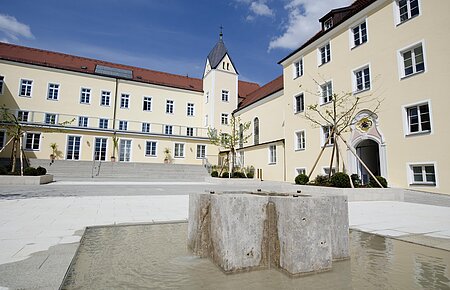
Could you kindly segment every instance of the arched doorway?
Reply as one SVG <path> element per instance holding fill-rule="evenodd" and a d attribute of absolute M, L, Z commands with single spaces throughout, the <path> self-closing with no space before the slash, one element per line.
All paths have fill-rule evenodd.
<path fill-rule="evenodd" d="M 378 143 L 370 139 L 366 139 L 359 142 L 355 147 L 357 154 L 374 175 L 377 176 L 381 175 L 380 160 L 380 152 Z M 367 184 L 370 178 L 370 174 L 363 165 L 359 162 L 357 169 L 360 177 L 363 184 Z"/>

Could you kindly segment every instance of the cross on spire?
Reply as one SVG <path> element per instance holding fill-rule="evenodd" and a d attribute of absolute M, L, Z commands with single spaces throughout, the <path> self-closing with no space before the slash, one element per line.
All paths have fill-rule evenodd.
<path fill-rule="evenodd" d="M 218 28 L 220 28 L 220 36 L 219 34 L 221 41 L 223 38 L 223 26 L 222 25 Z"/>

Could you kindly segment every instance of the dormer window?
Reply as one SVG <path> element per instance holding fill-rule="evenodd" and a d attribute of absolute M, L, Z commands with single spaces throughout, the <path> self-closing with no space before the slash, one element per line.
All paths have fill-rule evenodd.
<path fill-rule="evenodd" d="M 324 27 L 323 26 L 324 31 L 325 31 L 333 27 L 333 18 L 330 18 L 326 20 L 323 25 Z"/>

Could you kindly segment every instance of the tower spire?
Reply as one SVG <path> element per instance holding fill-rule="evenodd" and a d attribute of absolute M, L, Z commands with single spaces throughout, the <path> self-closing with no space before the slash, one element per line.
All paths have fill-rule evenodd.
<path fill-rule="evenodd" d="M 222 25 L 218 28 L 220 28 L 220 34 L 219 35 L 221 41 L 223 38 L 223 26 Z"/>

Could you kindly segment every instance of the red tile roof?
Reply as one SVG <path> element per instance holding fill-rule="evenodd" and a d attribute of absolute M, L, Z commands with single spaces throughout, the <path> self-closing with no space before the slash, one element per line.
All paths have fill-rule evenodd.
<path fill-rule="evenodd" d="M 299 51 L 303 49 L 333 29 L 370 5 L 378 0 L 356 0 L 349 6 L 332 10 L 320 19 L 323 20 L 328 16 L 332 17 L 335 12 L 341 12 L 342 14 L 334 20 L 333 27 L 326 30 L 322 30 L 317 33 L 298 48 L 278 62 L 280 64 L 287 59 Z"/>
<path fill-rule="evenodd" d="M 275 79 L 263 86 L 247 95 L 244 100 L 240 103 L 237 110 L 235 111 L 238 111 L 250 105 L 283 89 L 284 84 L 283 83 L 283 74 Z"/>
<path fill-rule="evenodd" d="M 44 50 L 3 43 L 0 42 L 0 59 L 36 65 L 90 74 L 95 74 L 96 65 L 101 65 L 121 69 L 133 71 L 132 81 L 141 82 L 189 90 L 194 91 L 203 92 L 202 79 L 194 78 L 157 71 L 142 68 L 119 64 L 93 59 Z M 239 96 L 244 96 L 258 88 L 259 84 L 239 81 Z"/>

